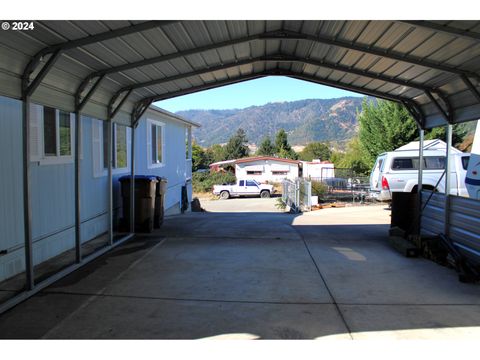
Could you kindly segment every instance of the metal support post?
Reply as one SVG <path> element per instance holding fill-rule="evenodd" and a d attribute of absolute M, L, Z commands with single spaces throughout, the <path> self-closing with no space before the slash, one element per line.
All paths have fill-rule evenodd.
<path fill-rule="evenodd" d="M 80 112 L 77 110 L 75 113 L 75 157 L 74 155 L 75 162 L 74 167 L 75 175 L 74 173 L 75 181 L 75 255 L 76 263 L 80 263 L 82 260 L 81 237 L 81 203 L 80 196 L 81 192 L 80 187 L 81 182 L 80 177 L 81 172 L 80 163 L 80 147 L 82 139 L 80 126 L 81 118 Z"/>
<path fill-rule="evenodd" d="M 107 185 L 108 193 L 108 235 L 109 245 L 113 245 L 113 178 L 112 174 L 113 158 L 113 124 L 111 116 L 108 120 L 108 137 L 107 135 L 108 143 L 108 187 Z"/>
<path fill-rule="evenodd" d="M 446 127 L 446 147 L 445 170 L 445 210 L 444 208 L 445 214 L 445 224 L 444 233 L 447 238 L 449 237 L 450 227 L 450 215 L 449 211 L 450 205 L 450 199 L 451 177 L 451 157 L 452 135 L 452 124 L 447 124 Z"/>
<path fill-rule="evenodd" d="M 418 198 L 418 235 L 420 235 L 421 231 L 422 204 L 423 177 L 424 153 L 424 130 L 420 127 L 418 127 L 419 131 L 419 154 L 418 177 L 417 194 Z"/>
<path fill-rule="evenodd" d="M 135 133 L 136 127 L 134 124 L 131 129 L 131 170 L 130 193 L 130 232 L 135 233 L 135 195 Z"/>
<path fill-rule="evenodd" d="M 32 248 L 31 216 L 31 201 L 30 196 L 31 192 L 30 175 L 30 102 L 30 96 L 26 95 L 23 99 L 23 122 L 22 126 L 23 130 L 23 195 L 24 221 L 24 231 L 25 253 L 25 263 L 26 285 L 26 290 L 32 290 L 34 287 L 34 276 Z"/>

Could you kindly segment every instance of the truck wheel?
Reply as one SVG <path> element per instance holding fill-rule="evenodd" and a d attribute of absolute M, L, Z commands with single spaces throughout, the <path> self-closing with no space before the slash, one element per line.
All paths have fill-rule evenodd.
<path fill-rule="evenodd" d="M 220 199 L 224 200 L 229 199 L 230 196 L 228 191 L 222 191 L 220 194 Z"/>
<path fill-rule="evenodd" d="M 260 197 L 263 198 L 270 198 L 270 192 L 267 190 L 263 190 L 262 192 L 261 190 Z"/>

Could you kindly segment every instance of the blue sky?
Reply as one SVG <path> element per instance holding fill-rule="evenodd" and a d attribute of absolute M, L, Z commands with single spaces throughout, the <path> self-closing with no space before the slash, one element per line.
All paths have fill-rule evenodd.
<path fill-rule="evenodd" d="M 158 102 L 154 104 L 168 111 L 173 112 L 192 109 L 222 109 L 245 108 L 254 105 L 262 105 L 271 102 L 293 101 L 297 100 L 318 98 L 322 99 L 335 98 L 347 96 L 364 96 L 359 94 L 286 77 L 272 76 L 221 87 L 215 89 L 203 91 Z"/>

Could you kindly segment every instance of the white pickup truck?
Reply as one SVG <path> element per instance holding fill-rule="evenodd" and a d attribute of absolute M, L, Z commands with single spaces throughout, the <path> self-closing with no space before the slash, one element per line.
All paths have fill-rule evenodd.
<path fill-rule="evenodd" d="M 248 196 L 259 196 L 262 198 L 269 198 L 275 191 L 272 185 L 265 184 L 261 184 L 254 180 L 248 180 L 242 179 L 237 181 L 237 183 L 233 185 L 214 185 L 213 190 L 213 194 L 219 195 L 221 199 L 225 200 L 231 197 Z"/>
<path fill-rule="evenodd" d="M 416 192 L 418 187 L 419 142 L 413 142 L 390 152 L 384 153 L 378 156 L 370 177 L 370 195 L 380 201 L 387 201 L 391 200 L 392 192 Z M 436 185 L 439 192 L 445 192 L 445 178 L 443 175 L 445 167 L 445 161 L 446 143 L 440 140 L 426 140 L 424 144 L 423 182 L 422 187 L 427 190 L 434 190 Z M 468 196 L 467 190 L 465 186 L 465 180 L 470 154 L 462 152 L 452 147 L 451 149 L 452 161 L 450 178 L 451 180 L 451 186 L 450 193 L 453 195 Z"/>

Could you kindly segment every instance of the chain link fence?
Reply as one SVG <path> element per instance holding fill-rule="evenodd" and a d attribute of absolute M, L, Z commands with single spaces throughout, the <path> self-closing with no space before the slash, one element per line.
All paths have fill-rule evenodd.
<path fill-rule="evenodd" d="M 290 207 L 291 211 L 296 213 L 300 212 L 311 211 L 312 203 L 312 190 L 311 183 L 308 179 L 298 178 L 294 181 L 285 179 L 282 183 L 282 199 L 283 203 Z"/>

